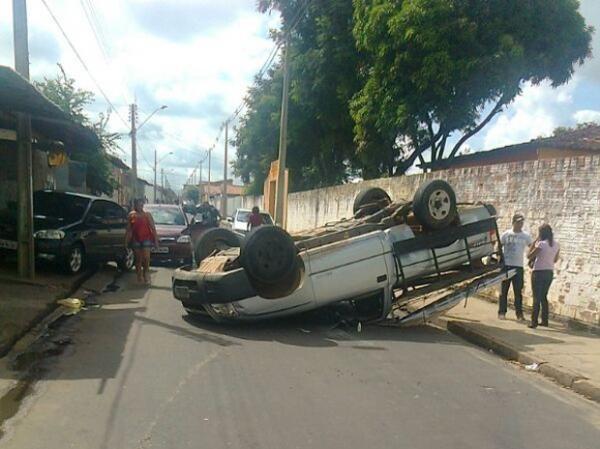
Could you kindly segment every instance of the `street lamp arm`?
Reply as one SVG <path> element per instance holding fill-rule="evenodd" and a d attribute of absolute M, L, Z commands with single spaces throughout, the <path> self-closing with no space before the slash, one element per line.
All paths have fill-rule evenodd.
<path fill-rule="evenodd" d="M 139 126 L 138 124 L 136 131 L 139 131 L 143 125 L 147 123 L 153 115 L 155 115 L 158 111 L 166 109 L 168 107 L 165 105 L 162 106 L 156 109 L 150 114 L 146 118 Z"/>
<path fill-rule="evenodd" d="M 158 164 L 160 164 L 164 159 L 173 154 L 172 150 L 171 152 L 170 152 L 165 155 L 160 159 L 158 160 Z"/>

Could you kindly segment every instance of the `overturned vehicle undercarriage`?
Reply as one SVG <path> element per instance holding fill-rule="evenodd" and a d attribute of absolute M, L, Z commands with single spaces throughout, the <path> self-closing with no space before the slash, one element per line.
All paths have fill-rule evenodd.
<path fill-rule="evenodd" d="M 351 303 L 360 320 L 380 320 L 394 316 L 399 324 L 419 323 L 447 310 L 469 295 L 498 283 L 515 274 L 504 269 L 494 209 L 492 205 L 457 203 L 454 191 L 444 180 L 434 180 L 421 185 L 411 201 L 393 202 L 384 190 L 377 188 L 365 189 L 356 197 L 353 208 L 354 216 L 312 230 L 291 235 L 277 226 L 260 226 L 244 238 L 222 227 L 205 232 L 195 244 L 195 265 L 177 269 L 173 276 L 173 293 L 189 314 L 209 316 L 218 321 L 233 320 L 253 320 L 278 317 L 299 313 L 343 302 Z"/>

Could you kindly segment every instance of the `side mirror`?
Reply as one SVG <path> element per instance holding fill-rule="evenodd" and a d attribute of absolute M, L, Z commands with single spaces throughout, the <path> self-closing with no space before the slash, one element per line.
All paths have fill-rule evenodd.
<path fill-rule="evenodd" d="M 233 217 L 228 216 L 227 218 L 226 216 L 226 221 L 230 223 L 233 223 L 234 219 L 233 221 Z"/>

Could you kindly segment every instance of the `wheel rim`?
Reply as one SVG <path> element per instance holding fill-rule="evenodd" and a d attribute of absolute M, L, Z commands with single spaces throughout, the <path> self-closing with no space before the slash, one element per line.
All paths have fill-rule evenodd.
<path fill-rule="evenodd" d="M 132 268 L 134 264 L 135 260 L 135 255 L 132 249 L 128 248 L 127 249 L 127 250 L 125 258 L 125 267 L 128 269 Z"/>
<path fill-rule="evenodd" d="M 268 278 L 279 275 L 283 272 L 287 261 L 285 249 L 283 247 L 278 241 L 268 241 L 257 251 L 256 259 L 258 272 L 264 278 Z"/>
<path fill-rule="evenodd" d="M 452 202 L 449 194 L 444 190 L 440 189 L 435 191 L 429 196 L 428 206 L 429 212 L 432 218 L 436 220 L 442 220 L 446 218 L 449 214 L 452 206 Z"/>
<path fill-rule="evenodd" d="M 80 248 L 77 247 L 72 249 L 69 262 L 69 265 L 72 272 L 77 272 L 81 269 L 82 265 L 82 258 L 83 260 L 82 252 Z"/>

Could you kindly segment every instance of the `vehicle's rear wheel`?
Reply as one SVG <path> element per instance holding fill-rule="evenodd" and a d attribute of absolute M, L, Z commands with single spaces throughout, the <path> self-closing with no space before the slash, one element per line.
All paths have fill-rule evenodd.
<path fill-rule="evenodd" d="M 72 245 L 67 256 L 64 261 L 63 265 L 64 271 L 68 274 L 76 274 L 82 271 L 85 265 L 86 260 L 85 255 L 85 251 L 82 245 L 77 243 Z"/>
<path fill-rule="evenodd" d="M 422 226 L 428 229 L 433 230 L 443 229 L 449 225 L 456 219 L 457 215 L 456 196 L 451 186 L 446 182 L 442 180 L 433 180 L 427 182 L 420 186 L 414 196 L 413 203 L 413 210 L 416 217 Z"/>
<path fill-rule="evenodd" d="M 124 272 L 130 271 L 133 267 L 135 263 L 135 256 L 134 252 L 131 248 L 127 248 L 124 256 L 117 259 L 117 265 L 119 269 Z"/>
<path fill-rule="evenodd" d="M 365 215 L 371 214 L 376 212 L 391 204 L 392 200 L 386 191 L 377 187 L 361 190 L 356 197 L 353 206 L 353 213 L 355 214 L 366 207 L 369 206 L 365 211 Z"/>
<path fill-rule="evenodd" d="M 298 258 L 298 250 L 291 236 L 282 228 L 275 226 L 261 226 L 250 232 L 244 241 L 241 250 L 240 261 L 250 282 L 260 296 L 269 299 L 275 299 L 288 295 L 296 289 L 299 284 L 298 277 L 301 277 L 302 265 Z"/>
<path fill-rule="evenodd" d="M 224 250 L 231 248 L 239 247 L 241 243 L 240 237 L 231 230 L 223 228 L 214 228 L 208 230 L 201 234 L 195 244 L 194 253 L 196 264 L 197 264 L 217 250 Z"/>

